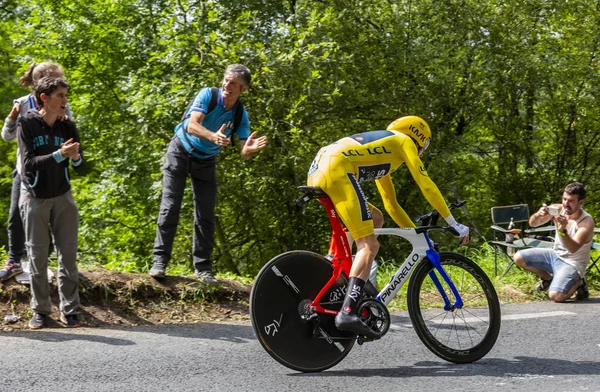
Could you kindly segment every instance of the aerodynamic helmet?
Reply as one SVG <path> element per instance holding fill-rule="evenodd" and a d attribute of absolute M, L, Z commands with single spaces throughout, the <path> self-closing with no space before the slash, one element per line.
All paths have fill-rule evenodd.
<path fill-rule="evenodd" d="M 397 119 L 387 126 L 387 130 L 395 130 L 410 136 L 419 146 L 425 150 L 429 146 L 431 137 L 431 131 L 429 126 L 422 118 L 415 116 L 406 116 Z"/>

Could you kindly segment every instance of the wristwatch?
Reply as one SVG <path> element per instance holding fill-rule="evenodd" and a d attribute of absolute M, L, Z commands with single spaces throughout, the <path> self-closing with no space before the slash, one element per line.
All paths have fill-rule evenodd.
<path fill-rule="evenodd" d="M 567 232 L 565 231 L 557 230 L 559 236 L 564 237 L 566 236 Z"/>

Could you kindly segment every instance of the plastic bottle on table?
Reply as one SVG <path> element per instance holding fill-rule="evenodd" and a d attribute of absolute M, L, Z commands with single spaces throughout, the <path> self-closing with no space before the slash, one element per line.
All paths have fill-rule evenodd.
<path fill-rule="evenodd" d="M 508 227 L 506 234 L 505 242 L 508 243 L 513 243 L 514 239 L 514 234 L 512 231 L 515 227 L 514 221 L 512 217 Z"/>

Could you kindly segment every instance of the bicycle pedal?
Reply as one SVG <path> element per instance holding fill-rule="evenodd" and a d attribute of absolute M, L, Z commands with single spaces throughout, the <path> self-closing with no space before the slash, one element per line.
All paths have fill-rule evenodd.
<path fill-rule="evenodd" d="M 373 339 L 363 336 L 357 336 L 357 344 L 361 345 L 365 343 L 374 341 L 379 339 Z"/>

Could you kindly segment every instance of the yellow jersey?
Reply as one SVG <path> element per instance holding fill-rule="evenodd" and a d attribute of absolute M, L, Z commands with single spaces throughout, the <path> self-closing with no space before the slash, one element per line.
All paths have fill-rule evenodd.
<path fill-rule="evenodd" d="M 396 196 L 391 174 L 403 164 L 407 167 L 428 202 L 445 218 L 449 216 L 450 212 L 445 201 L 438 188 L 428 175 L 418 153 L 417 147 L 411 138 L 403 133 L 391 130 L 379 130 L 357 134 L 343 138 L 321 149 L 313 161 L 309 170 L 307 184 L 319 187 L 330 196 L 338 213 L 355 240 L 373 234 L 374 229 L 369 205 L 359 184 L 365 181 L 375 181 L 386 210 L 399 227 L 415 227 L 415 225 L 398 203 Z"/>

